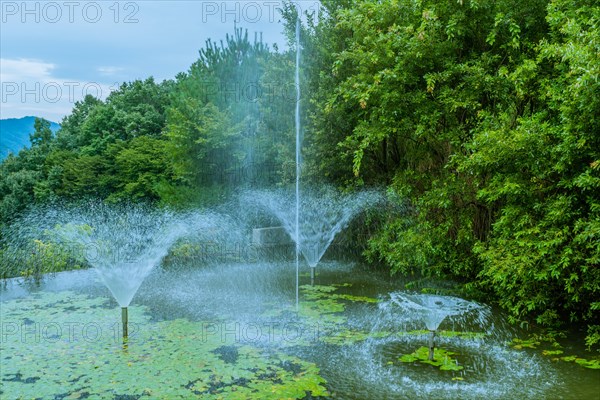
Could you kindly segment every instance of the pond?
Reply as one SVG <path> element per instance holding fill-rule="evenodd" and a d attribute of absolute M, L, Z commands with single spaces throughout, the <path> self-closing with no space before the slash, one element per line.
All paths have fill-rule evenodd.
<path fill-rule="evenodd" d="M 486 398 L 490 399 L 595 398 L 600 388 L 600 373 L 583 349 L 565 339 L 559 344 L 542 341 L 506 325 L 502 314 L 485 306 L 486 314 L 457 319 L 450 315 L 440 323 L 436 336 L 434 361 L 427 360 L 428 331 L 419 316 L 398 305 L 401 282 L 357 263 L 327 261 L 320 264 L 314 286 L 306 269 L 300 277 L 300 304 L 295 306 L 295 265 L 288 263 L 263 263 L 218 265 L 174 271 L 155 270 L 144 282 L 129 308 L 129 339 L 122 341 L 119 306 L 93 270 L 73 271 L 46 276 L 39 285 L 23 279 L 7 280 L 1 290 L 1 397 L 8 399 L 65 399 L 102 398 L 303 399 Z"/>

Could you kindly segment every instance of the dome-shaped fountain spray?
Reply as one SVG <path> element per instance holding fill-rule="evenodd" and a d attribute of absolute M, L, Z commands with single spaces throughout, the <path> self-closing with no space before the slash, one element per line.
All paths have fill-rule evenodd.
<path fill-rule="evenodd" d="M 433 361 L 434 357 L 435 341 L 435 337 L 440 324 L 448 317 L 464 316 L 471 312 L 475 312 L 479 313 L 479 319 L 484 322 L 485 316 L 490 312 L 487 308 L 480 304 L 455 297 L 424 294 L 410 294 L 399 292 L 390 294 L 392 302 L 411 317 L 422 320 L 430 333 L 428 345 L 429 351 L 429 360 Z"/>

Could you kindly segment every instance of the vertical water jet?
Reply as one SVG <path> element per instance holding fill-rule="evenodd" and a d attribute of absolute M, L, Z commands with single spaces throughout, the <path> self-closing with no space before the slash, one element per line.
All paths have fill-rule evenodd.
<path fill-rule="evenodd" d="M 299 301 L 299 264 L 300 242 L 299 228 L 300 212 L 300 173 L 301 171 L 300 164 L 300 98 L 301 94 L 300 87 L 299 65 L 300 61 L 300 19 L 298 16 L 296 23 L 296 68 L 295 72 L 296 98 L 295 124 L 296 132 L 296 204 L 295 227 L 296 247 L 295 251 L 296 273 L 296 306 L 298 309 Z"/>

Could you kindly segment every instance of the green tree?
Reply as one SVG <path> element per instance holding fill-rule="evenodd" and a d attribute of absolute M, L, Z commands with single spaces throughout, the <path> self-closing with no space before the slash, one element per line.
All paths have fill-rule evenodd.
<path fill-rule="evenodd" d="M 274 180 L 282 179 L 283 173 L 271 174 L 272 169 L 280 172 L 293 143 L 285 139 L 290 132 L 293 119 L 293 103 L 282 104 L 281 92 L 277 92 L 283 84 L 293 80 L 287 55 L 272 54 L 268 47 L 256 35 L 253 42 L 248 37 L 248 33 L 238 29 L 219 45 L 209 40 L 200 52 L 200 56 L 187 73 L 178 75 L 172 103 L 167 113 L 167 154 L 173 164 L 174 182 L 163 182 L 162 189 L 164 193 L 186 193 L 187 201 L 178 196 L 179 200 L 192 203 L 221 201 L 226 192 L 253 184 L 272 184 Z M 289 120 L 281 125 L 282 116 L 289 116 Z M 267 176 L 261 176 L 260 172 L 268 172 Z M 282 68 L 281 61 L 287 62 Z"/>
<path fill-rule="evenodd" d="M 138 136 L 128 142 L 117 143 L 109 150 L 116 152 L 114 173 L 116 190 L 107 199 L 112 200 L 124 199 L 137 201 L 141 200 L 150 202 L 160 200 L 158 188 L 161 181 L 170 181 L 172 177 L 171 169 L 172 165 L 166 157 L 166 140 L 152 136 Z"/>
<path fill-rule="evenodd" d="M 600 342 L 600 326 L 592 322 L 598 320 L 600 289 L 600 217 L 599 213 L 600 195 L 599 163 L 600 153 L 599 123 L 600 63 L 597 56 L 600 46 L 599 28 L 600 8 L 592 2 L 584 1 L 570 2 L 559 0 L 548 3 L 547 21 L 550 27 L 549 35 L 539 42 L 535 57 L 502 72 L 514 85 L 514 95 L 518 102 L 526 102 L 530 113 L 519 115 L 509 111 L 495 119 L 488 118 L 475 135 L 471 145 L 472 154 L 460 162 L 461 168 L 489 178 L 480 182 L 478 198 L 498 210 L 490 240 L 478 244 L 475 248 L 484 264 L 480 276 L 516 320 L 534 317 L 538 323 L 552 325 L 560 323 L 590 321 L 587 341 L 590 346 Z"/>
<path fill-rule="evenodd" d="M 590 1 L 501 1 L 484 3 L 473 1 L 402 1 L 324 2 L 328 13 L 310 29 L 307 50 L 314 61 L 310 71 L 311 102 L 310 135 L 312 173 L 343 185 L 386 184 L 391 198 L 404 208 L 402 213 L 389 213 L 371 242 L 367 255 L 390 266 L 392 271 L 451 277 L 493 294 L 515 320 L 533 320 L 550 326 L 565 321 L 589 321 L 588 345 L 600 342 L 600 328 L 592 322 L 599 308 L 598 173 L 599 158 L 598 7 Z"/>
<path fill-rule="evenodd" d="M 30 204 L 35 200 L 38 185 L 47 178 L 48 171 L 44 170 L 44 161 L 50 151 L 54 137 L 48 121 L 41 119 L 36 119 L 34 123 L 34 133 L 30 135 L 31 148 L 21 150 L 17 156 L 9 155 L 0 165 L 0 225 L 9 222 L 15 218 Z"/>

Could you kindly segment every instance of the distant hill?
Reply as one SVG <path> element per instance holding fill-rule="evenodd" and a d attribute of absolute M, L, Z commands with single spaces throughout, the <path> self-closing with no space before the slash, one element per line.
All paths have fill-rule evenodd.
<path fill-rule="evenodd" d="M 21 118 L 0 119 L 0 161 L 7 157 L 10 152 L 17 154 L 22 148 L 29 147 L 30 144 L 29 137 L 34 131 L 35 116 L 28 116 Z M 54 133 L 60 128 L 60 124 L 50 121 L 51 125 L 51 129 Z"/>

